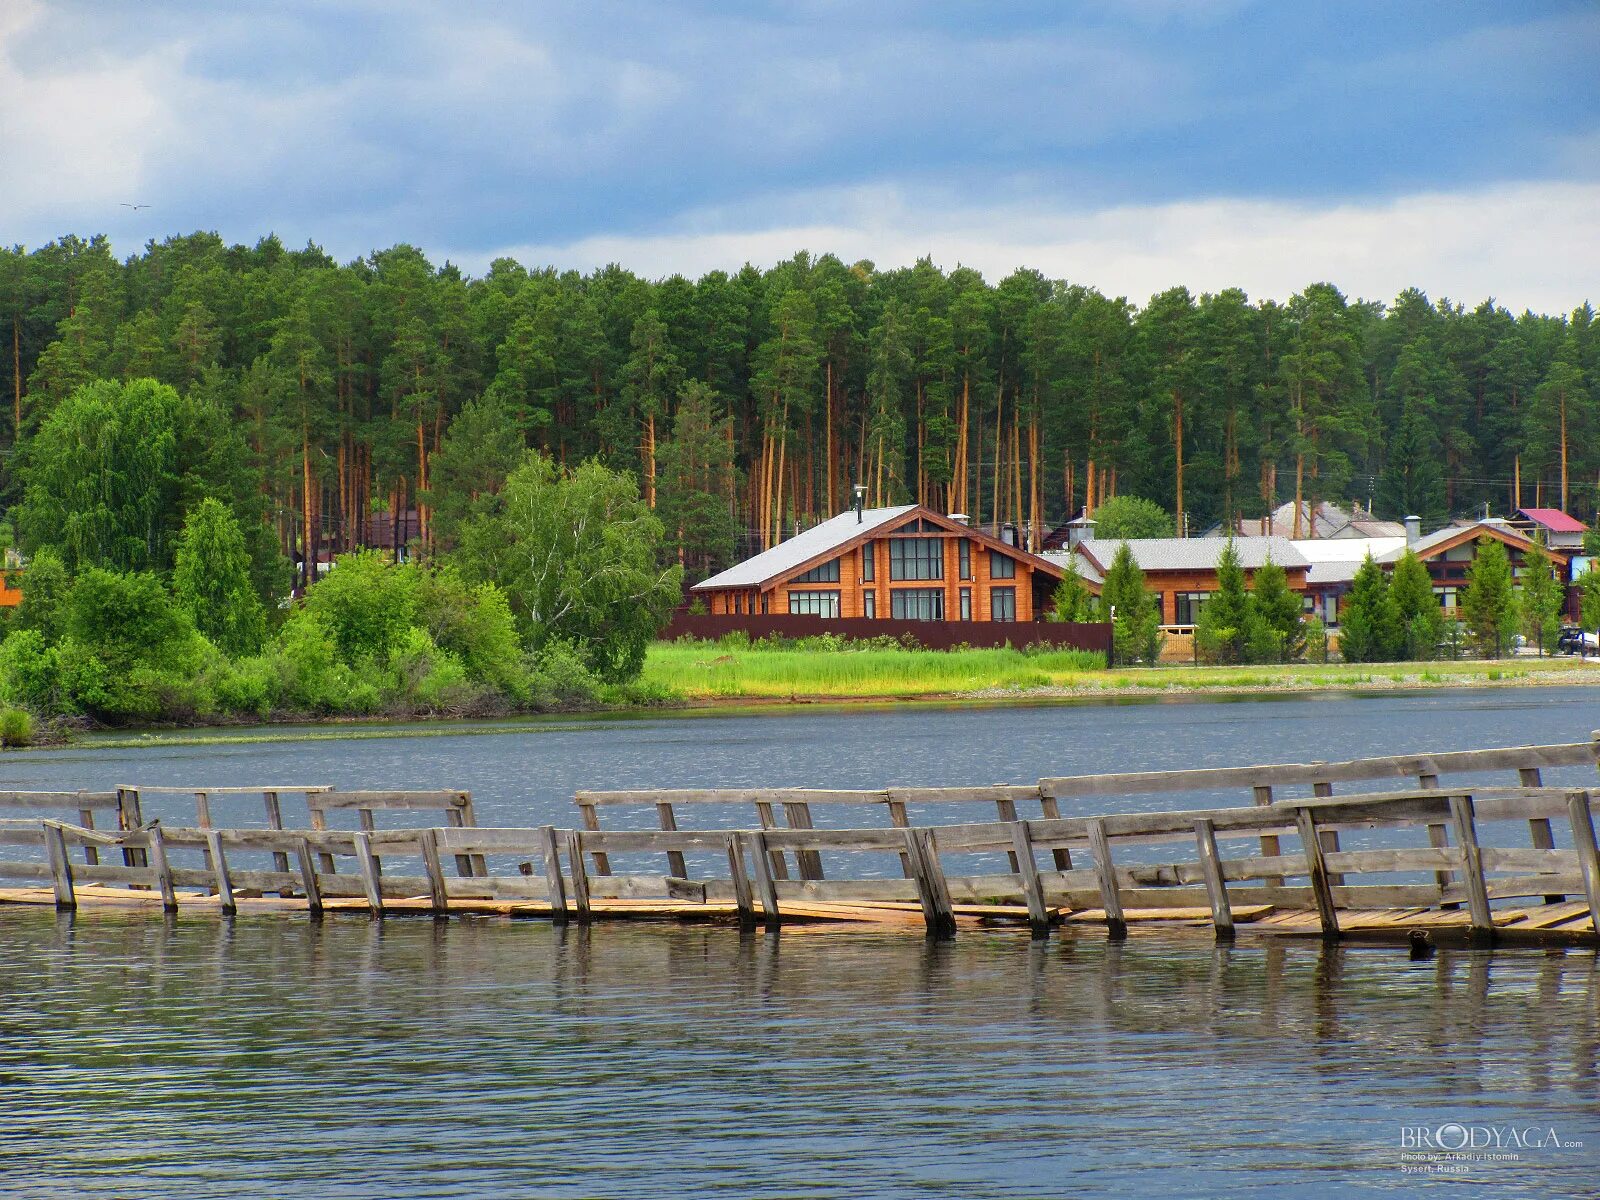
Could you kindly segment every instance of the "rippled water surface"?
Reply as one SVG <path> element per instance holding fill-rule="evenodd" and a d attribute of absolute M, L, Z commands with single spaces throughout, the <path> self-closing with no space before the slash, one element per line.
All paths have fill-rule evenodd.
<path fill-rule="evenodd" d="M 954 944 L 930 945 L 915 935 L 600 925 L 586 932 L 533 921 L 248 917 L 239 920 L 0 909 L 0 1195 L 174 1197 L 696 1196 L 1421 1195 L 1582 1196 L 1600 1191 L 1600 972 L 1593 952 L 1451 952 L 1414 964 L 1399 951 L 1251 942 L 1220 951 L 1203 938 L 1142 933 L 1120 947 L 1087 929 L 1035 944 L 1012 932 L 963 931 Z M 1579 739 L 1600 724 L 1593 692 L 1552 690 L 1317 700 L 556 723 L 509 735 L 33 753 L 0 757 L 5 787 L 304 782 L 471 787 L 483 822 L 571 821 L 570 792 L 581 785 L 984 783 L 1094 770 L 1175 767 Z M 1553 1130 L 1557 1144 L 1521 1149 L 1517 1161 L 1459 1163 L 1465 1174 L 1408 1175 L 1403 1139 L 1456 1124 L 1467 1130 Z"/>

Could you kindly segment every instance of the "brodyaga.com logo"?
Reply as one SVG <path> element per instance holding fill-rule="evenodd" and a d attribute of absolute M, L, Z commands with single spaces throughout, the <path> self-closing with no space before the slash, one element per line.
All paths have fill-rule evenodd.
<path fill-rule="evenodd" d="M 1583 1142 L 1578 1139 L 1564 1138 L 1555 1127 L 1543 1125 L 1495 1125 L 1449 1122 L 1437 1125 L 1405 1125 L 1400 1127 L 1400 1149 L 1405 1150 L 1435 1151 L 1448 1153 L 1583 1149 Z"/>

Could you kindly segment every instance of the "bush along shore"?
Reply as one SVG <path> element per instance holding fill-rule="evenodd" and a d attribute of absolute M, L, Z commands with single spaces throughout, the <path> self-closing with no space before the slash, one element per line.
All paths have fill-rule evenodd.
<path fill-rule="evenodd" d="M 290 594 L 288 564 L 261 526 L 238 519 L 251 491 L 214 464 L 238 456 L 219 427 L 211 465 L 180 471 L 175 449 L 196 421 L 172 388 L 144 382 L 87 385 L 53 414 L 23 464 L 26 502 L 15 511 L 30 557 L 21 577 L 22 602 L 0 618 L 0 742 L 16 746 L 77 728 L 359 717 L 483 716 L 638 705 L 664 701 L 669 693 L 638 678 L 647 645 L 681 594 L 681 567 L 667 565 L 662 524 L 642 501 L 632 477 L 590 462 L 565 471 L 538 452 L 525 451 L 482 497 L 456 504 L 441 536 L 443 549 L 423 565 L 374 549 L 342 555 L 296 596 Z"/>

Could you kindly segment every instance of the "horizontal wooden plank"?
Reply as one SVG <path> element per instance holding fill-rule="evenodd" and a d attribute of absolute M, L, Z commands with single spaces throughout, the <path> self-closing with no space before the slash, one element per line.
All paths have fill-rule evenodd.
<path fill-rule="evenodd" d="M 897 828 L 841 830 L 827 829 L 775 829 L 764 831 L 770 850 L 822 850 L 827 849 L 865 851 L 904 850 L 906 842 L 903 830 Z"/>
<path fill-rule="evenodd" d="M 1479 850 L 1485 871 L 1560 872 L 1573 872 L 1582 869 L 1577 851 L 1514 847 L 1502 848 L 1485 845 Z"/>
<path fill-rule="evenodd" d="M 1271 764 L 1252 766 L 1049 778 L 1039 781 L 1042 794 L 1060 799 L 1252 788 L 1256 786 L 1283 786 L 1357 782 L 1386 778 L 1473 773 L 1497 770 L 1591 764 L 1596 760 L 1592 742 L 1429 754 L 1389 756 L 1319 763 Z"/>
<path fill-rule="evenodd" d="M 438 810 L 461 807 L 470 802 L 470 795 L 465 792 L 449 790 L 409 791 L 340 791 L 336 790 L 316 794 L 308 798 L 310 808 L 325 810 L 360 808 Z"/>
<path fill-rule="evenodd" d="M 1461 852 L 1454 848 L 1412 847 L 1414 848 L 1326 852 L 1323 857 L 1329 872 L 1353 874 L 1357 873 L 1462 870 Z"/>
<path fill-rule="evenodd" d="M 141 796 L 160 795 L 194 795 L 200 793 L 210 796 L 254 794 L 261 795 L 270 792 L 286 795 L 323 793 L 333 789 L 333 785 L 300 785 L 266 784 L 259 786 L 235 786 L 217 787 L 201 785 L 193 787 L 155 786 L 126 784 L 120 786 L 125 789 L 139 792 Z"/>
<path fill-rule="evenodd" d="M 13 879 L 48 880 L 52 877 L 49 865 L 45 861 L 33 862 L 10 860 L 0 860 L 0 878 Z"/>
<path fill-rule="evenodd" d="M 610 791 L 578 791 L 575 796 L 576 804 L 603 807 L 665 803 L 677 805 L 785 803 L 838 804 L 887 804 L 890 794 L 884 789 L 865 790 L 750 788 L 724 788 L 720 789 L 641 789 Z"/>
<path fill-rule="evenodd" d="M 0 791 L 0 810 L 10 809 L 25 810 L 115 810 L 117 806 L 117 796 L 116 792 L 97 791 Z"/>

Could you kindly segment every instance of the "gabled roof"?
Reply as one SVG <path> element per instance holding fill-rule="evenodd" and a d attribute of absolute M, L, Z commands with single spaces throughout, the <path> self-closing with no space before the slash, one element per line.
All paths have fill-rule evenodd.
<path fill-rule="evenodd" d="M 1427 560 L 1456 547 L 1474 541 L 1483 536 L 1488 536 L 1515 548 L 1526 550 L 1535 545 L 1534 541 L 1497 519 L 1460 526 L 1448 526 L 1418 539 L 1408 547 L 1403 546 L 1377 557 L 1376 561 L 1383 565 L 1398 562 L 1408 548 L 1415 552 L 1419 558 Z M 1557 549 L 1551 549 L 1547 553 L 1564 564 L 1570 556 Z"/>
<path fill-rule="evenodd" d="M 1523 508 L 1518 510 L 1520 514 L 1536 524 L 1552 532 L 1569 533 L 1582 533 L 1587 531 L 1587 526 L 1559 509 L 1551 508 Z"/>
<path fill-rule="evenodd" d="M 1156 538 L 1125 540 L 1136 562 L 1143 572 L 1214 570 L 1230 538 Z M 1289 569 L 1304 568 L 1310 565 L 1288 538 L 1276 536 L 1261 537 L 1236 537 L 1231 540 L 1243 570 L 1254 570 L 1264 565 L 1269 557 L 1275 564 Z M 1119 539 L 1098 539 L 1081 543 L 1078 550 L 1101 571 L 1107 570 L 1123 541 Z"/>
<path fill-rule="evenodd" d="M 835 516 L 694 586 L 693 590 L 712 590 L 736 587 L 757 587 L 772 579 L 785 575 L 813 559 L 841 550 L 852 541 L 911 512 L 916 505 L 890 507 L 864 510 L 859 521 L 853 510 Z"/>
<path fill-rule="evenodd" d="M 930 509 L 915 504 L 864 510 L 859 519 L 853 509 L 839 514 L 694 586 L 691 591 L 707 591 L 731 588 L 762 588 L 827 561 L 877 533 L 888 533 L 916 517 L 949 532 L 962 535 L 981 547 L 994 549 L 1032 563 L 1049 575 L 1060 575 L 1059 566 L 979 530 L 968 527 Z"/>

